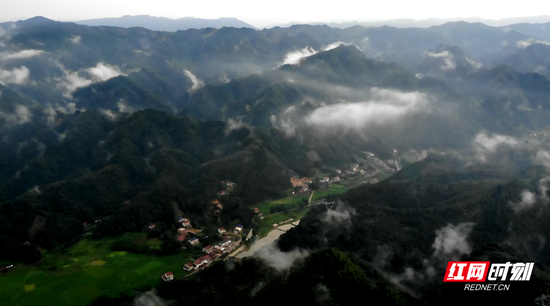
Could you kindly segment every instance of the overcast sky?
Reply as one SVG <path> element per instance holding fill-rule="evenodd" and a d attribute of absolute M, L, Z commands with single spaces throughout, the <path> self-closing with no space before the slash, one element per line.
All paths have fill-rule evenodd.
<path fill-rule="evenodd" d="M 509 1 L 483 0 L 444 1 L 438 0 L 390 0 L 378 1 L 344 0 L 334 1 L 329 5 L 324 1 L 315 1 L 279 0 L 273 1 L 243 0 L 221 0 L 199 1 L 177 0 L 14 0 L 0 0 L 0 21 L 14 21 L 39 15 L 52 19 L 64 21 L 73 21 L 106 17 L 119 17 L 123 15 L 144 15 L 161 16 L 173 18 L 186 17 L 208 18 L 235 17 L 256 26 L 267 26 L 275 23 L 329 21 L 371 21 L 402 18 L 419 19 L 437 18 L 478 17 L 489 19 L 499 19 L 511 17 L 550 15 L 550 2 L 538 0 L 524 0 L 511 5 Z"/>

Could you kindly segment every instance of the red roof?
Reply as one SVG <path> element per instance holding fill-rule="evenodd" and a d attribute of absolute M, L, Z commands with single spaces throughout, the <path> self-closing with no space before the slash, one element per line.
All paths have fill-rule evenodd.
<path fill-rule="evenodd" d="M 188 263 L 184 266 L 192 267 L 193 265 L 193 263 Z"/>
<path fill-rule="evenodd" d="M 166 272 L 165 275 L 170 276 L 174 274 L 171 272 Z"/>
<path fill-rule="evenodd" d="M 218 255 L 218 253 L 214 251 L 208 254 L 208 256 L 210 256 L 212 258 Z"/>
<path fill-rule="evenodd" d="M 208 249 L 207 250 L 212 248 L 214 246 L 211 245 L 207 245 L 209 246 L 205 246 L 204 249 Z"/>
<path fill-rule="evenodd" d="M 183 240 L 184 242 L 185 236 L 179 236 L 178 239 L 178 241 L 182 242 Z"/>

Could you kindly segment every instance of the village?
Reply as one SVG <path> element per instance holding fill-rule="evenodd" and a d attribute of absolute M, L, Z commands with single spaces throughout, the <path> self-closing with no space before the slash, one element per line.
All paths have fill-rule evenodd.
<path fill-rule="evenodd" d="M 383 160 L 376 157 L 374 153 L 365 151 L 361 162 L 349 164 L 339 169 L 327 169 L 324 174 L 311 178 L 294 176 L 289 179 L 293 187 L 288 196 L 309 195 L 309 203 L 315 191 L 325 190 L 330 191 L 331 186 L 338 186 L 344 184 L 352 186 L 364 183 L 375 184 L 388 177 L 392 174 L 400 170 L 401 158 L 394 149 L 393 159 Z M 244 246 L 240 248 L 242 241 L 243 225 L 237 224 L 232 230 L 228 231 L 222 227 L 216 230 L 221 236 L 221 240 L 214 244 L 205 245 L 202 249 L 203 255 L 184 265 L 183 270 L 193 272 L 204 269 L 216 261 L 227 259 L 230 255 L 234 256 L 243 250 Z M 201 231 L 193 227 L 190 219 L 183 217 L 178 218 L 177 240 L 182 243 L 183 248 L 194 247 L 201 245 Z M 406 153 L 403 158 L 416 159 L 412 162 L 424 160 L 428 154 L 426 150 L 419 151 L 412 150 Z M 230 181 L 220 181 L 223 187 L 218 196 L 228 195 L 235 187 L 235 183 Z M 214 216 L 218 215 L 223 209 L 223 205 L 218 199 L 214 199 L 209 202 L 214 211 Z M 174 272 L 168 271 L 160 277 L 165 281 L 174 281 Z M 262 211 L 257 207 L 251 207 L 256 216 L 263 220 L 264 216 Z M 275 228 L 285 223 L 293 222 L 292 217 L 287 220 L 276 223 L 269 227 Z M 252 235 L 251 229 L 245 239 L 250 239 Z M 155 226 L 153 223 L 148 229 L 155 230 Z"/>
<path fill-rule="evenodd" d="M 399 170 L 399 164 L 400 160 L 396 150 L 394 150 L 394 159 L 384 160 L 379 159 L 372 152 L 364 151 L 365 155 L 361 162 L 349 165 L 340 169 L 332 169 L 326 171 L 330 174 L 313 179 L 306 177 L 292 177 L 291 182 L 294 189 L 292 195 L 309 194 L 313 191 L 310 185 L 315 184 L 319 189 L 328 188 L 333 184 L 340 184 L 352 181 L 358 183 L 354 185 L 365 183 L 375 184 Z"/>
<path fill-rule="evenodd" d="M 242 224 L 237 224 L 232 231 L 227 231 L 223 226 L 217 229 L 218 234 L 222 235 L 220 241 L 213 245 L 207 245 L 202 248 L 202 251 L 205 255 L 195 259 L 193 262 L 188 262 L 183 266 L 183 270 L 191 272 L 206 268 L 213 262 L 217 260 L 224 260 L 228 258 L 230 254 L 240 246 L 242 241 L 241 234 L 244 228 Z M 178 217 L 177 223 L 179 227 L 177 230 L 176 240 L 181 243 L 183 249 L 198 246 L 202 243 L 201 240 L 202 235 L 200 230 L 193 227 L 190 219 L 183 217 Z M 231 190 L 235 187 L 235 183 L 228 181 L 222 181 L 223 190 L 218 193 L 218 196 L 228 195 Z M 223 208 L 223 206 L 217 198 L 208 202 L 214 210 L 214 215 L 218 215 Z M 174 273 L 170 271 L 160 277 L 165 281 L 170 281 L 174 280 Z M 151 224 L 149 227 L 150 230 L 155 230 L 157 225 Z"/>
<path fill-rule="evenodd" d="M 227 258 L 230 254 L 233 251 L 240 246 L 242 239 L 239 234 L 243 231 L 243 225 L 240 224 L 235 226 L 232 232 L 228 232 L 222 227 L 218 228 L 218 233 L 222 235 L 222 240 L 214 245 L 208 245 L 202 248 L 202 251 L 205 255 L 196 259 L 195 261 L 186 263 L 183 267 L 184 270 L 189 271 L 197 270 L 205 268 L 218 259 L 223 260 Z M 178 241 L 184 242 L 189 246 L 198 246 L 201 242 L 199 239 L 200 230 L 192 228 L 190 220 L 185 218 L 182 218 L 177 221 L 181 221 L 181 228 L 178 229 Z M 174 279 L 173 272 L 167 272 L 161 276 L 164 281 L 170 281 Z"/>

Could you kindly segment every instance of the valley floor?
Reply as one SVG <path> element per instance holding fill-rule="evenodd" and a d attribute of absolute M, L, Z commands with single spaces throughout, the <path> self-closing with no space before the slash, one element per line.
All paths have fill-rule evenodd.
<path fill-rule="evenodd" d="M 142 287 L 158 285 L 162 282 L 161 275 L 172 270 L 176 279 L 182 278 L 190 273 L 182 269 L 183 265 L 191 260 L 192 254 L 179 254 L 161 257 L 157 256 L 124 252 L 110 252 L 109 247 L 111 239 L 96 240 L 92 241 L 85 239 L 72 247 L 66 255 L 59 256 L 46 254 L 41 266 L 17 266 L 7 274 L 0 276 L 0 306 L 29 306 L 45 304 L 50 305 L 68 306 L 85 305 L 89 304 L 98 297 L 103 295 L 116 296 L 122 293 L 130 294 Z M 53 265 L 48 269 L 44 269 L 44 265 Z"/>

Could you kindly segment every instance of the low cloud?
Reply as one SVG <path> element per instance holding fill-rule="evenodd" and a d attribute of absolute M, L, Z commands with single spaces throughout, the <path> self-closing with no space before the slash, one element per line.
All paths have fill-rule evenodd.
<path fill-rule="evenodd" d="M 345 205 L 339 200 L 336 209 L 331 209 L 327 210 L 324 221 L 330 226 L 335 227 L 350 227 L 352 224 L 352 219 L 351 221 L 352 216 L 356 214 L 355 208 Z"/>
<path fill-rule="evenodd" d="M 536 202 L 536 194 L 533 193 L 527 190 L 523 190 L 521 194 L 521 201 L 513 205 L 514 212 L 518 212 L 532 207 Z"/>
<path fill-rule="evenodd" d="M 328 45 L 324 48 L 323 47 L 323 51 L 328 51 L 336 48 L 343 44 L 345 45 L 349 45 L 347 43 L 340 41 L 336 42 L 335 42 Z M 367 39 L 368 41 L 368 38 Z"/>
<path fill-rule="evenodd" d="M 423 289 L 428 288 L 435 282 L 441 282 L 435 277 L 438 275 L 436 271 L 444 270 L 448 261 L 455 261 L 460 259 L 462 255 L 470 254 L 472 249 L 467 240 L 468 236 L 472 230 L 475 224 L 471 222 L 466 223 L 461 223 L 456 225 L 450 224 L 436 231 L 436 237 L 433 244 L 434 251 L 430 257 L 423 260 L 423 268 L 420 270 L 416 270 L 410 267 L 405 268 L 405 272 L 401 274 L 389 276 L 390 281 L 403 290 L 418 298 Z"/>
<path fill-rule="evenodd" d="M 319 52 L 311 47 L 307 46 L 302 49 L 291 51 L 285 54 L 282 65 L 288 64 L 293 65 L 299 64 L 300 61 L 305 58 L 316 54 Z M 346 45 L 347 44 L 341 41 L 337 41 L 339 42 L 334 42 L 326 46 L 321 49 L 323 51 L 328 51 L 338 47 L 342 44 Z"/>
<path fill-rule="evenodd" d="M 322 305 L 327 302 L 331 300 L 331 296 L 329 288 L 324 284 L 320 283 L 318 283 L 314 289 L 314 290 L 315 297 L 317 304 Z"/>
<path fill-rule="evenodd" d="M 76 104 L 72 102 L 68 103 L 67 103 L 65 107 L 61 106 L 57 106 L 56 110 L 64 114 L 73 114 L 78 110 L 82 112 L 85 111 L 85 108 L 78 109 L 76 108 Z"/>
<path fill-rule="evenodd" d="M 107 118 L 112 121 L 116 121 L 118 117 L 116 113 L 111 110 L 109 110 L 101 109 L 100 112 Z"/>
<path fill-rule="evenodd" d="M 100 109 L 100 112 L 110 120 L 112 121 L 116 121 L 118 119 L 119 115 L 120 114 L 125 113 L 130 114 L 135 112 L 135 111 L 134 107 L 128 105 L 124 100 L 120 99 L 117 103 L 118 111 L 118 113 L 115 112 L 111 110 Z"/>
<path fill-rule="evenodd" d="M 261 248 L 252 256 L 258 257 L 262 259 L 270 266 L 278 270 L 285 270 L 291 267 L 294 262 L 304 258 L 309 254 L 305 251 L 297 250 L 293 250 L 289 252 L 284 252 L 280 251 L 275 243 L 271 243 Z"/>
<path fill-rule="evenodd" d="M 15 108 L 14 112 L 12 114 L 0 112 L 0 118 L 3 118 L 7 127 L 11 127 L 23 124 L 31 121 L 32 117 L 32 114 L 28 107 L 21 105 L 16 105 Z"/>
<path fill-rule="evenodd" d="M 192 87 L 188 90 L 191 91 L 189 92 L 194 91 L 204 86 L 204 82 L 203 82 L 200 80 L 192 73 L 189 70 L 185 69 L 184 68 L 184 73 L 190 80 L 192 83 Z"/>
<path fill-rule="evenodd" d="M 46 117 L 47 122 L 51 125 L 55 123 L 56 119 L 57 112 L 50 106 L 46 107 L 48 108 L 44 108 L 43 112 Z"/>
<path fill-rule="evenodd" d="M 135 109 L 131 106 L 128 105 L 125 101 L 121 99 L 117 103 L 117 105 L 119 112 L 124 113 L 131 113 L 135 112 Z"/>
<path fill-rule="evenodd" d="M 142 293 L 135 297 L 134 302 L 134 306 L 167 306 L 173 304 L 166 301 L 157 295 L 157 293 L 156 289 L 152 289 L 152 290 Z"/>
<path fill-rule="evenodd" d="M 363 102 L 345 103 L 324 106 L 316 109 L 305 118 L 305 123 L 321 130 L 330 130 L 336 128 L 342 128 L 346 130 L 362 131 L 369 128 L 388 126 L 397 122 L 410 115 L 427 110 L 428 100 L 425 94 L 418 92 L 403 92 L 392 90 L 375 88 L 370 91 L 371 99 Z"/>
<path fill-rule="evenodd" d="M 92 77 L 92 80 L 95 82 L 105 81 L 117 76 L 122 75 L 124 74 L 119 70 L 119 68 L 118 67 L 107 64 L 100 62 L 94 67 L 88 68 L 87 71 Z"/>
<path fill-rule="evenodd" d="M 38 185 L 35 185 L 31 190 L 31 192 L 37 194 L 41 194 L 41 192 Z"/>
<path fill-rule="evenodd" d="M 439 257 L 443 257 L 447 260 L 458 260 L 462 255 L 471 253 L 471 247 L 468 242 L 467 239 L 475 224 L 471 222 L 467 223 L 462 223 L 455 225 L 450 224 L 436 231 L 436 237 L 432 246 L 435 250 L 433 255 Z"/>
<path fill-rule="evenodd" d="M 24 66 L 20 66 L 22 67 L 11 69 L 13 70 L 0 70 L 0 83 L 4 85 L 9 84 L 24 84 L 28 82 L 30 74 L 30 72 L 28 68 Z"/>
<path fill-rule="evenodd" d="M 227 126 L 225 131 L 225 135 L 227 136 L 234 130 L 236 130 L 246 126 L 247 125 L 242 122 L 242 118 L 238 118 L 240 119 L 228 119 L 227 122 Z"/>
<path fill-rule="evenodd" d="M 497 134 L 490 136 L 484 133 L 479 133 L 472 142 L 472 146 L 474 151 L 474 160 L 478 162 L 495 164 L 505 166 L 523 164 L 523 166 L 534 166 L 536 165 L 544 167 L 547 173 L 550 173 L 550 155 L 548 146 L 535 139 L 529 138 L 519 138 Z M 550 199 L 547 193 L 549 189 L 550 175 L 539 180 L 538 187 L 538 191 L 522 190 L 519 202 L 509 203 L 515 212 L 519 212 L 534 207 L 537 203 L 544 204 L 550 203 Z"/>
<path fill-rule="evenodd" d="M 0 59 L 6 61 L 20 59 L 24 59 L 34 57 L 44 52 L 44 51 L 40 50 L 28 49 L 29 50 L 24 50 L 14 53 L 7 53 L 5 52 L 0 54 Z"/>
<path fill-rule="evenodd" d="M 295 131 L 297 127 L 300 117 L 297 113 L 296 106 L 290 106 L 278 117 L 271 114 L 270 121 L 273 127 L 285 133 L 287 137 L 295 136 Z"/>
<path fill-rule="evenodd" d="M 517 42 L 516 45 L 519 48 L 524 49 L 534 44 L 550 45 L 550 42 L 538 40 L 533 38 L 528 38 L 528 39 Z"/>
<path fill-rule="evenodd" d="M 255 285 L 255 286 L 251 291 L 250 296 L 252 296 L 253 297 L 265 287 L 265 283 L 264 282 L 260 282 Z"/>
<path fill-rule="evenodd" d="M 285 55 L 283 62 L 283 65 L 289 64 L 294 65 L 299 63 L 301 59 L 305 58 L 312 55 L 317 54 L 315 53 L 319 52 L 310 47 L 306 46 L 306 47 L 302 49 L 289 52 Z"/>
<path fill-rule="evenodd" d="M 64 75 L 60 78 L 56 78 L 57 83 L 55 87 L 63 91 L 63 96 L 67 98 L 72 99 L 72 94 L 79 88 L 88 86 L 92 84 L 92 81 L 79 76 L 78 72 L 64 71 Z"/>
<path fill-rule="evenodd" d="M 59 66 L 63 73 L 63 77 L 54 78 L 57 81 L 56 88 L 63 91 L 63 96 L 69 99 L 73 99 L 72 94 L 79 88 L 85 87 L 95 83 L 105 81 L 120 75 L 124 75 L 117 66 L 114 66 L 100 62 L 93 67 L 76 71 L 66 70 L 60 63 Z"/>
<path fill-rule="evenodd" d="M 448 51 L 443 51 L 441 52 L 436 52 L 438 53 L 432 52 L 426 52 L 427 56 L 434 58 L 439 58 L 443 60 L 443 64 L 441 68 L 443 71 L 452 70 L 456 68 L 456 62 L 454 61 L 454 57 L 452 53 Z"/>
<path fill-rule="evenodd" d="M 476 135 L 473 145 L 476 149 L 478 155 L 477 156 L 480 161 L 485 161 L 487 154 L 493 153 L 501 146 L 518 147 L 519 143 L 518 139 L 510 136 L 497 134 L 490 136 L 484 133 L 480 133 Z"/>
<path fill-rule="evenodd" d="M 79 44 L 80 44 L 82 40 L 81 36 L 75 35 L 77 36 L 74 36 L 70 39 L 72 43 Z"/>

